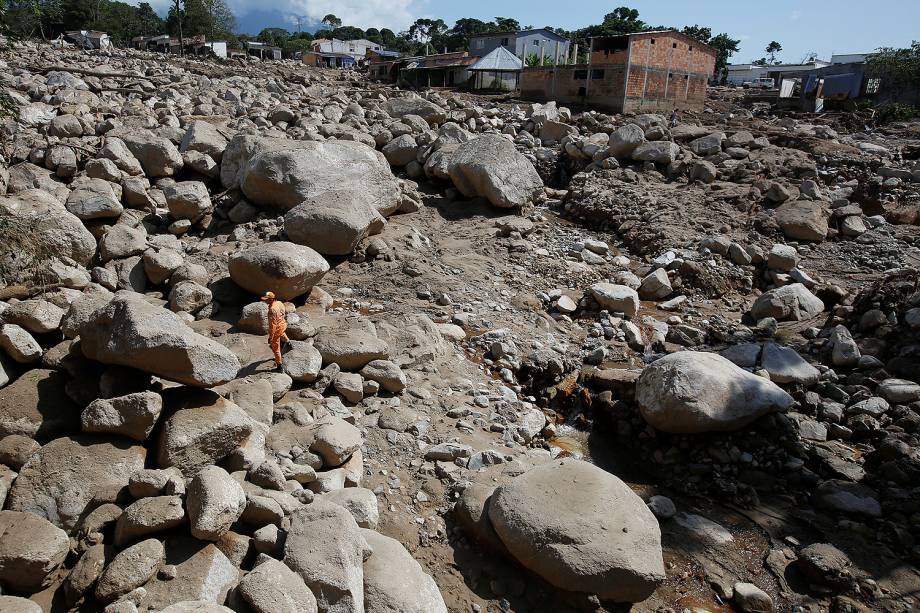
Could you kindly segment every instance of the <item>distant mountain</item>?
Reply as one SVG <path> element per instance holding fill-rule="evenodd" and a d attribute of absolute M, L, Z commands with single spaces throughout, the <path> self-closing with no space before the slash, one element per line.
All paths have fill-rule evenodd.
<path fill-rule="evenodd" d="M 237 33 L 255 35 L 265 28 L 280 27 L 292 32 L 298 32 L 297 23 L 292 21 L 291 14 L 275 10 L 255 10 L 242 15 L 237 15 Z M 304 20 L 301 31 L 316 32 L 320 27 L 322 23 Z"/>

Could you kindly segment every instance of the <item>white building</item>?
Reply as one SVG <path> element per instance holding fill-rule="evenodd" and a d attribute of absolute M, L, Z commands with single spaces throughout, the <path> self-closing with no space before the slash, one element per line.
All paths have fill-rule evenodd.
<path fill-rule="evenodd" d="M 360 39 L 344 41 L 337 39 L 316 39 L 312 45 L 314 50 L 323 53 L 343 53 L 351 56 L 357 61 L 364 60 L 368 51 L 381 51 L 385 49 L 382 45 L 366 39 Z"/>
<path fill-rule="evenodd" d="M 777 84 L 784 73 L 799 72 L 828 66 L 829 62 L 818 60 L 803 64 L 787 64 L 767 65 L 763 66 L 751 64 L 733 64 L 727 66 L 727 83 L 733 85 L 740 85 L 752 82 L 756 79 L 772 77 L 777 78 Z"/>

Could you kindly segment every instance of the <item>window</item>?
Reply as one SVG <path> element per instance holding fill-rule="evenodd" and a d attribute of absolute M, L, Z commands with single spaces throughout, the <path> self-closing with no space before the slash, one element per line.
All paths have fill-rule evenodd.
<path fill-rule="evenodd" d="M 650 41 L 653 46 L 655 44 L 655 40 L 653 37 Z"/>
<path fill-rule="evenodd" d="M 588 71 L 585 69 L 578 69 L 573 71 L 573 80 L 587 80 L 588 75 Z"/>
<path fill-rule="evenodd" d="M 675 42 L 673 43 L 672 44 L 672 48 L 675 49 L 677 48 L 677 43 Z"/>
<path fill-rule="evenodd" d="M 605 69 L 592 69 L 591 74 L 591 80 L 603 80 L 605 73 Z"/>
<path fill-rule="evenodd" d="M 532 44 L 535 46 L 539 46 L 540 45 L 540 41 L 538 39 L 534 39 Z"/>
<path fill-rule="evenodd" d="M 688 48 L 689 51 L 692 51 L 693 50 L 693 46 L 691 44 Z"/>
<path fill-rule="evenodd" d="M 866 94 L 874 94 L 879 92 L 880 86 L 880 78 L 871 78 L 867 79 L 866 86 Z"/>
<path fill-rule="evenodd" d="M 506 47 L 509 45 L 509 39 L 507 38 L 502 38 L 501 41 L 501 46 Z"/>

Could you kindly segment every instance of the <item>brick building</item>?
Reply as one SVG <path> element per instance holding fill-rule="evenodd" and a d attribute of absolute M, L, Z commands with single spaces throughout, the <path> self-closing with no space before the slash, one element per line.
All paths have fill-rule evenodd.
<path fill-rule="evenodd" d="M 705 103 L 707 83 L 714 73 L 716 49 L 676 31 L 654 31 L 611 37 L 599 37 L 591 39 L 589 64 L 525 68 L 521 76 L 521 94 L 524 99 L 539 101 L 555 100 L 561 103 L 581 104 L 612 112 L 665 112 L 675 109 L 702 110 Z"/>

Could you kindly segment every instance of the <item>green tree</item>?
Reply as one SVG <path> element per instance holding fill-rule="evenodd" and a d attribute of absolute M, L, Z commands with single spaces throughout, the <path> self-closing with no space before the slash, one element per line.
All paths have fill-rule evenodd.
<path fill-rule="evenodd" d="M 606 35 L 626 34 L 640 32 L 649 29 L 649 26 L 643 21 L 639 19 L 639 10 L 626 7 L 618 7 L 612 12 L 605 15 L 602 25 L 606 31 Z"/>
<path fill-rule="evenodd" d="M 765 51 L 769 58 L 769 62 L 772 64 L 777 64 L 776 58 L 776 54 L 782 51 L 782 45 L 776 41 L 772 41 L 766 46 Z"/>
<path fill-rule="evenodd" d="M 342 20 L 330 13 L 323 18 L 321 22 L 329 27 L 329 29 L 334 29 L 342 26 Z"/>
<path fill-rule="evenodd" d="M 383 44 L 381 33 L 379 29 L 371 27 L 373 28 L 368 28 L 365 32 L 365 36 L 367 39 L 379 44 Z"/>
<path fill-rule="evenodd" d="M 273 46 L 284 48 L 284 47 L 291 35 L 289 31 L 283 28 L 273 27 L 271 28 L 264 28 L 258 33 L 257 38 L 260 41 Z"/>
<path fill-rule="evenodd" d="M 868 57 L 867 61 L 866 72 L 870 78 L 879 79 L 880 98 L 887 101 L 901 100 L 915 104 L 920 104 L 920 91 L 917 86 L 920 82 L 920 41 L 914 40 L 909 47 L 901 48 L 882 47 Z"/>
<path fill-rule="evenodd" d="M 504 17 L 496 17 L 494 21 L 496 31 L 505 32 L 514 32 L 522 30 L 520 23 L 516 19 Z"/>
<path fill-rule="evenodd" d="M 365 31 L 359 28 L 351 26 L 341 26 L 331 31 L 330 37 L 342 40 L 353 40 L 365 38 Z"/>
<path fill-rule="evenodd" d="M 442 33 L 448 29 L 446 23 L 441 19 L 432 20 L 427 18 L 419 18 L 410 27 L 408 31 L 410 38 L 423 43 L 427 43 L 431 41 L 432 37 Z"/>

